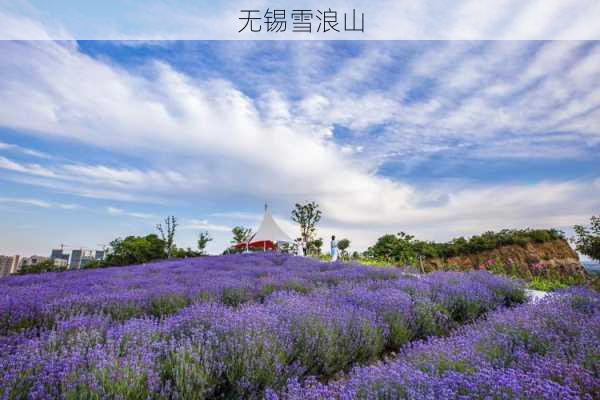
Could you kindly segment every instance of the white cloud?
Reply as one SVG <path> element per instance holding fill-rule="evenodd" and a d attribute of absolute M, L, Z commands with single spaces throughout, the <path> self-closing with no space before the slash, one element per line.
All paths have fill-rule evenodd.
<path fill-rule="evenodd" d="M 15 162 L 5 157 L 0 156 L 0 169 L 10 170 L 11 171 L 33 175 L 45 177 L 54 177 L 55 175 L 52 171 L 37 164 L 23 164 Z"/>
<path fill-rule="evenodd" d="M 147 197 L 149 192 L 159 193 L 179 191 L 180 192 L 187 192 L 196 190 L 205 183 L 194 177 L 187 177 L 178 172 L 169 170 L 160 171 L 154 170 L 143 170 L 132 168 L 114 168 L 102 165 L 64 164 L 60 164 L 44 167 L 37 164 L 25 164 L 0 156 L 0 170 L 6 170 L 15 173 L 28 175 L 30 177 L 17 176 L 12 179 L 20 182 L 49 188 L 86 197 L 120 200 L 138 200 L 143 196 L 145 202 L 162 202 L 160 195 Z"/>
<path fill-rule="evenodd" d="M 38 13 L 30 7 L 28 11 L 29 16 L 24 15 L 16 12 L 9 12 L 3 9 L 9 1 L 2 1 L 0 4 L 0 40 L 21 40 L 25 39 L 36 40 L 72 40 L 72 36 L 67 33 L 65 29 L 55 23 L 42 22 Z"/>
<path fill-rule="evenodd" d="M 57 203 L 49 202 L 45 200 L 30 198 L 20 198 L 4 197 L 0 197 L 0 203 L 7 203 L 20 204 L 32 206 L 42 208 L 56 208 L 68 210 L 72 210 L 80 208 L 80 206 L 76 204 L 61 203 Z"/>
<path fill-rule="evenodd" d="M 310 188 L 319 192 L 336 190 L 320 179 L 327 170 L 339 176 L 338 182 L 351 180 L 360 185 L 363 180 L 372 180 L 340 157 L 337 147 L 326 143 L 302 126 L 293 122 L 283 125 L 261 117 L 252 100 L 224 81 L 196 82 L 163 64 L 155 63 L 152 80 L 117 70 L 81 54 L 76 49 L 55 44 L 25 44 L 9 43 L 6 50 L 21 62 L 32 65 L 32 70 L 22 66 L 23 75 L 0 85 L 0 93 L 10 100 L 0 113 L 0 123 L 13 128 L 37 131 L 44 135 L 67 137 L 120 152 L 129 152 L 133 149 L 148 154 L 158 151 L 171 155 L 170 163 L 188 171 L 185 175 L 178 171 L 170 171 L 164 174 L 140 173 L 103 167 L 67 166 L 62 170 L 88 178 L 109 180 L 112 185 L 145 183 L 160 186 L 161 178 L 171 184 L 188 184 L 195 190 L 202 190 L 202 182 L 210 182 L 210 190 L 235 188 L 244 191 L 277 194 L 302 194 Z M 2 64 L 1 68 L 18 74 L 11 62 Z M 31 98 L 37 98 L 35 110 L 31 110 Z M 105 82 L 101 87 L 87 85 L 92 82 Z"/>
<path fill-rule="evenodd" d="M 124 210 L 120 209 L 121 208 L 112 207 L 108 207 L 107 210 L 108 213 L 112 215 L 120 215 L 124 214 Z"/>
<path fill-rule="evenodd" d="M 299 109 L 311 124 L 318 120 L 325 126 L 341 125 L 355 130 L 355 142 L 365 146 L 365 156 L 381 161 L 381 156 L 386 153 L 409 164 L 419 158 L 426 161 L 429 155 L 447 151 L 449 142 L 452 146 L 475 145 L 484 149 L 478 155 L 488 154 L 490 158 L 519 158 L 505 142 L 516 134 L 521 141 L 521 159 L 535 153 L 537 158 L 571 158 L 577 154 L 590 154 L 590 146 L 600 141 L 600 96 L 595 88 L 600 84 L 600 70 L 596 61 L 600 55 L 600 48 L 594 43 L 570 42 L 545 42 L 541 43 L 521 42 L 463 43 L 448 42 L 422 45 L 417 53 L 402 62 L 410 68 L 402 68 L 403 73 L 396 76 L 388 71 L 383 79 L 388 80 L 386 88 L 358 93 L 338 90 L 334 87 L 323 89 L 317 81 L 309 89 L 310 95 L 300 102 Z M 568 142 L 553 147 L 549 142 L 541 150 L 539 144 L 550 133 L 561 132 Z M 384 134 L 375 139 L 371 137 L 361 142 L 360 136 L 365 129 L 383 125 Z M 352 83 L 369 87 L 374 77 L 368 75 Z M 415 101 L 405 101 L 414 92 L 424 97 Z M 355 57 L 359 60 L 367 53 L 361 53 Z"/>
<path fill-rule="evenodd" d="M 256 213 L 251 213 L 245 212 L 233 211 L 231 212 L 223 212 L 211 213 L 210 216 L 212 217 L 228 219 L 237 220 L 260 221 L 263 215 Z"/>
<path fill-rule="evenodd" d="M 225 225 L 209 223 L 209 220 L 192 219 L 188 219 L 183 221 L 180 228 L 184 230 L 205 230 L 211 232 L 211 231 L 220 232 L 231 232 L 232 227 Z"/>
<path fill-rule="evenodd" d="M 59 207 L 60 208 L 68 210 L 72 210 L 82 208 L 79 205 L 75 204 L 60 204 Z"/>
<path fill-rule="evenodd" d="M 158 219 L 159 217 L 154 214 L 137 212 L 126 211 L 120 208 L 109 206 L 106 210 L 110 215 L 117 216 L 125 216 L 144 219 Z"/>
<path fill-rule="evenodd" d="M 181 173 L 174 171 L 159 171 L 151 170 L 143 171 L 138 169 L 124 168 L 113 168 L 102 165 L 65 165 L 61 168 L 69 174 L 65 179 L 82 181 L 90 180 L 96 183 L 113 186 L 132 188 L 140 188 L 148 189 L 150 185 L 155 188 L 159 187 L 170 188 L 182 188 L 191 185 L 197 185 L 204 184 L 204 181 L 195 180 L 193 177 L 185 177 Z"/>
<path fill-rule="evenodd" d="M 0 142 L 0 150 L 12 151 L 39 158 L 46 159 L 51 159 L 52 157 L 50 155 L 33 149 L 27 148 L 13 144 L 2 142 Z"/>
<path fill-rule="evenodd" d="M 51 208 L 52 206 L 51 204 L 45 201 L 36 199 L 20 198 L 0 198 L 0 202 L 3 203 L 12 203 L 29 205 L 42 208 Z"/>

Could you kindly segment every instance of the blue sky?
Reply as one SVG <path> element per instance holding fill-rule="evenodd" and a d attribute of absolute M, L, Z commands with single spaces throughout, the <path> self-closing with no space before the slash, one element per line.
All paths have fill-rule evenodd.
<path fill-rule="evenodd" d="M 180 218 L 179 246 L 193 246 L 198 230 L 208 230 L 214 238 L 210 252 L 219 252 L 227 245 L 233 225 L 257 225 L 264 201 L 269 201 L 277 219 L 292 236 L 298 232 L 288 215 L 297 201 L 317 200 L 325 211 L 320 234 L 350 237 L 356 249 L 363 249 L 385 232 L 408 231 L 424 239 L 442 240 L 489 230 L 516 227 L 555 227 L 567 230 L 575 223 L 584 223 L 600 210 L 600 41 L 310 41 L 278 42 L 268 41 L 52 42 L 0 42 L 0 99 L 0 230 L 11 233 L 1 239 L 0 254 L 44 254 L 61 243 L 94 248 L 118 236 L 149 233 L 164 216 L 174 214 Z"/>

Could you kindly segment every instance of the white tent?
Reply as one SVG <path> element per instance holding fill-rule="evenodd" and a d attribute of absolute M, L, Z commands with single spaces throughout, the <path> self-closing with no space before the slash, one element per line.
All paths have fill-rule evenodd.
<path fill-rule="evenodd" d="M 265 205 L 265 213 L 262 221 L 257 231 L 251 238 L 249 242 L 273 241 L 274 243 L 279 242 L 291 242 L 293 241 L 277 224 L 273 218 L 271 213 L 266 204 Z"/>
<path fill-rule="evenodd" d="M 270 242 L 273 244 L 280 242 L 294 242 L 279 226 L 275 221 L 267 205 L 265 203 L 265 212 L 261 223 L 258 229 L 246 244 L 246 248 L 251 247 L 263 247 L 263 249 L 267 249 L 267 243 Z"/>

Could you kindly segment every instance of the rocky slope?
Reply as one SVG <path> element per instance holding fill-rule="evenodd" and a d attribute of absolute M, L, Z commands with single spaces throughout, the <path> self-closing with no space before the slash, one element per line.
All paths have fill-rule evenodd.
<path fill-rule="evenodd" d="M 493 250 L 443 259 L 436 258 L 424 260 L 424 270 L 455 269 L 484 269 L 503 268 L 524 277 L 542 275 L 551 275 L 565 277 L 585 278 L 587 274 L 581 263 L 577 254 L 565 240 L 560 239 L 542 243 L 529 243 L 523 246 L 517 245 L 504 246 Z"/>

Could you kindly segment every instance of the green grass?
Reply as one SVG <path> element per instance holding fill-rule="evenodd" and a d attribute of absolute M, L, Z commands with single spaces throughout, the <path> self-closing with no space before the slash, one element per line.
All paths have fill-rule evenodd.
<path fill-rule="evenodd" d="M 544 279 L 545 278 L 534 277 L 528 284 L 529 288 L 531 289 L 543 291 L 552 291 L 560 289 L 567 288 L 569 285 L 565 283 L 558 280 Z"/>
<path fill-rule="evenodd" d="M 526 281 L 530 289 L 545 291 L 553 291 L 566 288 L 571 286 L 582 285 L 587 283 L 580 278 L 573 276 L 560 277 L 552 271 L 546 272 L 545 276 L 532 276 L 528 268 L 526 277 L 519 269 L 512 266 L 505 266 L 502 262 L 497 262 L 492 265 L 488 266 L 487 271 L 494 274 L 512 277 Z M 391 262 L 375 259 L 360 258 L 353 260 L 361 264 L 386 268 L 395 267 Z M 450 266 L 444 270 L 466 271 L 471 270 L 456 266 Z M 592 281 L 592 288 L 595 284 L 600 289 L 600 277 Z"/>
<path fill-rule="evenodd" d="M 397 267 L 388 261 L 373 259 L 359 258 L 361 259 L 352 260 L 361 264 L 370 266 L 385 267 Z"/>

